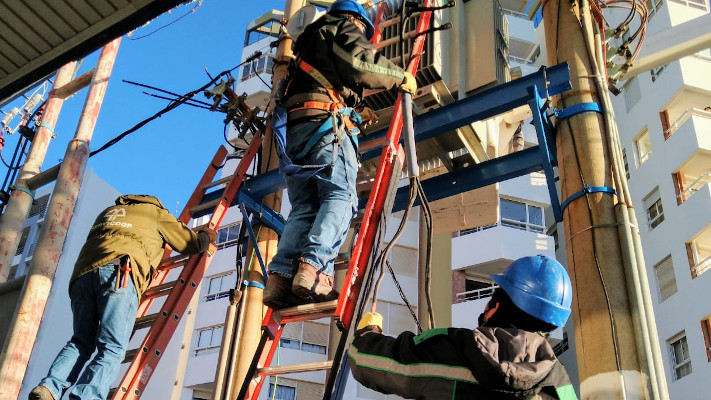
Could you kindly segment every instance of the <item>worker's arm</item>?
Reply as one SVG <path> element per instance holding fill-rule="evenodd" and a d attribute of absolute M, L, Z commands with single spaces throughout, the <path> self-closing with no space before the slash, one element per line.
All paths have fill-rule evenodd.
<path fill-rule="evenodd" d="M 375 51 L 372 46 L 354 23 L 346 19 L 341 23 L 332 45 L 334 57 L 333 61 L 343 83 L 350 87 L 358 85 L 371 89 L 389 89 L 399 86 L 404 80 L 404 71 L 385 57 Z"/>
<path fill-rule="evenodd" d="M 452 398 L 458 382 L 477 383 L 469 368 L 464 367 L 460 356 L 461 352 L 447 334 L 447 329 L 427 331 L 417 336 L 411 332 L 404 332 L 395 338 L 380 334 L 377 326 L 371 325 L 357 331 L 349 351 L 349 362 L 354 378 L 364 386 L 383 393 L 392 393 L 407 398 Z M 427 340 L 438 335 L 442 335 L 434 340 Z"/>
<path fill-rule="evenodd" d="M 158 229 L 165 242 L 169 245 L 176 251 L 183 254 L 195 254 L 204 251 L 208 246 L 211 241 L 211 235 L 206 232 L 196 232 L 189 228 L 183 223 L 178 220 L 165 209 L 159 209 L 158 214 Z"/>

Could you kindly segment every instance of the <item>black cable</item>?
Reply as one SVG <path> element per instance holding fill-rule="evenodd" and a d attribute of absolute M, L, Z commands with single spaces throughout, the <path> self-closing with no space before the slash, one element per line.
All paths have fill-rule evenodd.
<path fill-rule="evenodd" d="M 209 81 L 208 83 L 197 89 L 189 92 L 172 102 L 167 106 L 152 116 L 142 121 L 110 140 L 98 149 L 91 152 L 89 156 L 91 157 L 105 150 L 114 145 L 128 135 L 136 131 L 148 123 L 183 104 L 191 99 L 192 97 L 206 89 L 215 83 L 220 77 L 227 75 L 244 64 L 244 62 L 239 64 L 231 69 L 222 72 Z"/>
<path fill-rule="evenodd" d="M 431 271 L 433 220 L 432 213 L 419 177 L 413 177 L 415 182 L 420 200 L 427 233 L 426 233 L 425 270 L 425 294 L 428 307 L 428 315 L 430 326 L 430 328 L 435 328 L 435 318 L 432 304 L 431 293 Z"/>
<path fill-rule="evenodd" d="M 139 37 L 133 38 L 127 35 L 128 40 L 139 40 L 148 37 L 169 26 L 175 23 L 184 18 L 190 14 L 195 12 L 196 9 L 202 5 L 202 0 L 199 0 L 197 5 L 175 20 L 162 26 L 155 30 L 149 33 Z"/>

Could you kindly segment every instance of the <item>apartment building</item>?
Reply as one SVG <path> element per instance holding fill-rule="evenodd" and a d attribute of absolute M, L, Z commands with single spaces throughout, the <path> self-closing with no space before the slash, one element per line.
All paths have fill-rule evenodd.
<path fill-rule="evenodd" d="M 612 99 L 623 146 L 628 183 L 637 215 L 654 306 L 670 399 L 699 399 L 707 397 L 700 390 L 711 377 L 711 302 L 707 301 L 711 275 L 706 273 L 711 265 L 711 148 L 711 83 L 707 76 L 711 63 L 711 52 L 706 50 L 641 74 L 623 83 L 621 94 Z M 657 0 L 647 2 L 650 18 L 647 25 L 647 38 L 659 34 L 673 35 L 673 28 L 692 19 L 707 16 L 710 7 L 705 0 Z"/>

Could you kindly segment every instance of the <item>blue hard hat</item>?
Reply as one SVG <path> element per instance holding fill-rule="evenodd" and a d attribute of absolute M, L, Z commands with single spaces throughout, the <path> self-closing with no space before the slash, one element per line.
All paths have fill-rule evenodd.
<path fill-rule="evenodd" d="M 334 2 L 328 10 L 329 13 L 334 12 L 346 12 L 353 15 L 363 23 L 365 24 L 365 35 L 369 41 L 374 33 L 374 26 L 364 9 L 356 0 L 339 0 Z"/>
<path fill-rule="evenodd" d="M 564 267 L 554 259 L 541 255 L 520 258 L 507 267 L 503 274 L 495 274 L 490 276 L 508 295 L 516 306 L 528 314 L 538 319 L 558 327 L 563 326 L 571 313 L 572 291 L 571 281 Z"/>

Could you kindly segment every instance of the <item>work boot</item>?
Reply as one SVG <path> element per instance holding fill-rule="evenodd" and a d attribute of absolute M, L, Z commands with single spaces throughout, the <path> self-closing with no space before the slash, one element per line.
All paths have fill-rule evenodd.
<path fill-rule="evenodd" d="M 267 282 L 263 296 L 263 304 L 276 310 L 306 303 L 304 301 L 293 294 L 291 288 L 292 284 L 292 280 L 275 273 L 269 273 Z"/>
<path fill-rule="evenodd" d="M 294 277 L 292 285 L 292 290 L 294 294 L 303 299 L 313 302 L 323 302 L 338 299 L 338 292 L 333 289 L 333 279 L 310 264 L 302 261 L 299 266 L 298 271 Z"/>
<path fill-rule="evenodd" d="M 30 393 L 28 397 L 29 400 L 54 400 L 53 396 L 47 387 L 41 385 L 34 388 Z"/>

